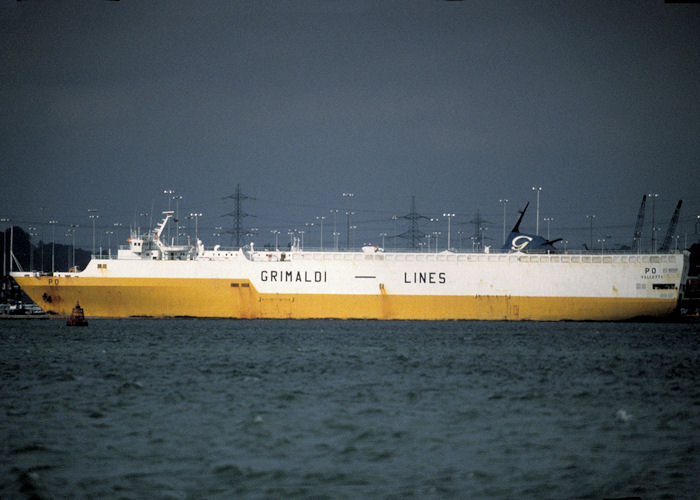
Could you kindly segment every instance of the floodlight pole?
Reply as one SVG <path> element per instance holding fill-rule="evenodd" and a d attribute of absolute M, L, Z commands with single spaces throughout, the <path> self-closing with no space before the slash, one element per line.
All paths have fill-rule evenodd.
<path fill-rule="evenodd" d="M 51 220 L 47 222 L 52 226 L 52 267 L 51 271 L 53 276 L 55 269 L 55 224 L 58 222 L 55 220 Z"/>
<path fill-rule="evenodd" d="M 447 246 L 447 250 L 450 251 L 451 247 L 451 218 L 455 216 L 455 214 L 453 213 L 443 213 L 443 217 L 447 217 L 448 221 L 448 225 Z M 436 248 L 436 253 L 437 251 L 437 246 Z"/>
<path fill-rule="evenodd" d="M 539 202 L 541 189 L 543 188 L 540 186 L 534 186 L 533 185 L 532 190 L 536 191 L 537 196 L 536 211 L 536 235 L 539 235 L 539 218 L 540 200 Z"/>
<path fill-rule="evenodd" d="M 498 201 L 503 205 L 503 243 L 505 246 L 506 238 L 506 207 L 509 200 L 507 199 L 502 199 Z"/>

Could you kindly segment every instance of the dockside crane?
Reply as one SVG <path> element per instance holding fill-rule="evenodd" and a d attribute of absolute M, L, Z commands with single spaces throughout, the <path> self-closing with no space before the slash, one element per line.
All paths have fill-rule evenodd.
<path fill-rule="evenodd" d="M 646 193 L 643 197 L 639 210 L 633 236 L 633 243 L 637 248 L 638 252 L 641 251 L 641 241 L 644 219 L 645 215 Z"/>
<path fill-rule="evenodd" d="M 680 210 L 682 204 L 682 200 L 679 200 L 672 217 L 664 239 L 659 252 L 667 252 L 669 249 L 671 240 L 676 229 L 679 218 Z"/>

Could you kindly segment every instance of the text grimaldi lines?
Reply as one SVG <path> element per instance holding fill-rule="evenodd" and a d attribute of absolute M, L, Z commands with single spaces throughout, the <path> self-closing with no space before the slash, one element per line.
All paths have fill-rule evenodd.
<path fill-rule="evenodd" d="M 260 280 L 263 282 L 285 282 L 308 283 L 324 283 L 328 281 L 327 271 L 304 271 L 282 270 L 260 270 Z M 403 284 L 446 284 L 446 272 L 419 272 L 403 272 Z"/>

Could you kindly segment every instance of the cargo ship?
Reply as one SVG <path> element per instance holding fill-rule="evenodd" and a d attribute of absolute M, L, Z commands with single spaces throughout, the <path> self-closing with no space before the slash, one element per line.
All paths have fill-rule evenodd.
<path fill-rule="evenodd" d="M 689 253 L 642 253 L 562 252 L 540 237 L 519 233 L 519 219 L 503 250 L 475 252 L 389 252 L 372 245 L 357 251 L 306 251 L 294 244 L 288 249 L 256 249 L 252 243 L 242 248 L 226 249 L 218 245 L 207 249 L 199 239 L 192 245 L 174 245 L 163 240 L 163 230 L 173 215 L 168 213 L 153 231 L 142 234 L 134 232 L 115 258 L 93 258 L 83 271 L 45 275 L 34 272 L 13 272 L 12 277 L 43 310 L 67 317 L 79 301 L 86 317 L 136 317 L 283 318 L 304 319 L 319 318 L 405 320 L 527 320 L 546 321 L 569 320 L 624 320 L 641 317 L 662 317 L 673 313 L 682 295 L 688 266 Z"/>

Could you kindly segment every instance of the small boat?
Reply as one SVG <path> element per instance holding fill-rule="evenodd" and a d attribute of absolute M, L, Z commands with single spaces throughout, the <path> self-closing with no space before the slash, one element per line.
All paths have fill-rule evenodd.
<path fill-rule="evenodd" d="M 67 326 L 87 326 L 88 323 L 84 316 L 84 310 L 80 306 L 79 302 L 77 302 L 75 307 L 74 307 L 70 316 L 67 320 Z"/>

